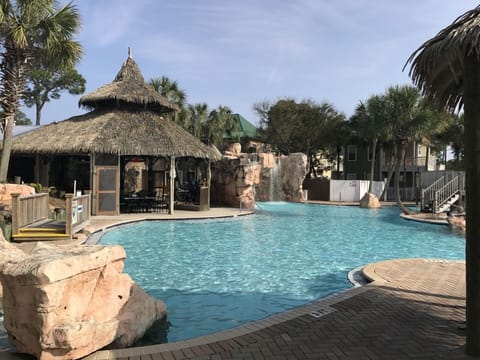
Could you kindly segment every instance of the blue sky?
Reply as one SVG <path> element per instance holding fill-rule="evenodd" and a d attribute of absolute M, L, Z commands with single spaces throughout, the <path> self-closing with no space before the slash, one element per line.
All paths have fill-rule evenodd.
<path fill-rule="evenodd" d="M 411 53 L 463 13 L 479 5 L 478 1 L 460 0 L 449 1 L 431 0 L 240 0 L 73 0 L 80 12 L 83 26 L 77 38 L 84 46 L 84 55 L 77 68 L 87 81 L 87 93 L 111 82 L 126 59 L 129 47 L 146 80 L 164 75 L 177 82 L 186 91 L 188 103 L 206 102 L 211 110 L 223 104 L 255 123 L 259 122 L 252 105 L 264 101 L 275 102 L 285 96 L 297 100 L 310 99 L 317 102 L 328 101 L 349 117 L 359 102 L 374 94 L 383 92 L 391 85 L 411 84 L 407 69 L 402 72 L 402 68 Z M 78 107 L 79 97 L 64 93 L 60 100 L 53 100 L 45 105 L 42 115 L 42 123 L 61 120 L 86 112 Z M 23 107 L 23 111 L 34 121 L 34 110 Z"/>

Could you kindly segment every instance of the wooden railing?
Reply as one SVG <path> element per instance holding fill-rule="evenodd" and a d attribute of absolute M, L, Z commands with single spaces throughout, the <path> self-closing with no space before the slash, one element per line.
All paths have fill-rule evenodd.
<path fill-rule="evenodd" d="M 49 193 L 42 193 L 20 197 L 20 194 L 16 193 L 12 193 L 12 234 L 17 234 L 19 229 L 20 228 L 41 220 L 48 219 L 49 215 Z"/>
<path fill-rule="evenodd" d="M 88 194 L 74 197 L 73 194 L 65 194 L 66 202 L 66 233 L 71 235 L 79 231 L 90 224 L 90 215 L 91 211 L 90 206 L 90 195 Z"/>
<path fill-rule="evenodd" d="M 20 197 L 20 194 L 12 194 L 12 234 L 18 234 L 20 229 L 36 222 L 49 219 L 49 196 L 47 192 L 38 194 Z M 70 237 L 90 224 L 90 194 L 83 195 L 74 197 L 73 194 L 66 194 L 65 225 L 65 234 Z"/>

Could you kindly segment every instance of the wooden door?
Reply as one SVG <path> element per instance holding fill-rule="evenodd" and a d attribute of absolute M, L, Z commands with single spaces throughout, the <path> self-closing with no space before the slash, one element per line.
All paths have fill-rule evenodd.
<path fill-rule="evenodd" d="M 118 215 L 119 211 L 119 172 L 117 166 L 96 166 L 96 215 Z"/>

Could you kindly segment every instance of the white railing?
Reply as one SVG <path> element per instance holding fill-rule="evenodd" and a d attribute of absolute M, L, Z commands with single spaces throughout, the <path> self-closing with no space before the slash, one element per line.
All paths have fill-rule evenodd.
<path fill-rule="evenodd" d="M 461 191 L 464 187 L 464 176 L 457 176 L 447 183 L 441 188 L 435 192 L 434 197 L 432 208 L 433 213 L 437 213 L 440 212 L 440 208 L 445 204 L 455 195 Z"/>
<path fill-rule="evenodd" d="M 427 205 L 432 207 L 432 212 L 433 210 L 433 205 L 437 191 L 444 187 L 446 179 L 445 176 L 442 176 L 426 188 L 422 190 L 421 199 L 421 210 L 425 209 Z"/>

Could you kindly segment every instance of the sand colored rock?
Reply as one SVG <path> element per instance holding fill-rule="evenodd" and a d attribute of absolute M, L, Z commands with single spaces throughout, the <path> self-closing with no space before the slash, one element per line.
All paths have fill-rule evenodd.
<path fill-rule="evenodd" d="M 35 193 L 35 189 L 32 187 L 27 185 L 13 184 L 0 184 L 0 204 L 6 205 L 6 208 L 9 209 L 11 208 L 12 200 L 11 193 L 18 193 L 22 196 L 31 195 Z"/>
<path fill-rule="evenodd" d="M 381 208 L 381 205 L 376 195 L 372 193 L 365 193 L 365 194 L 360 201 L 360 207 L 363 208 L 368 208 L 372 209 Z"/>
<path fill-rule="evenodd" d="M 19 352 L 31 354 L 42 360 L 59 359 L 78 359 L 112 343 L 118 346 L 129 346 L 143 335 L 154 322 L 166 316 L 166 308 L 164 303 L 149 296 L 131 280 L 128 274 L 122 273 L 125 256 L 125 250 L 120 246 L 81 246 L 65 248 L 48 244 L 38 243 L 30 254 L 18 253 L 5 242 L 0 242 L 2 253 L 0 268 L 0 277 L 4 292 L 3 304 L 4 316 L 4 325 L 8 333 L 10 341 Z"/>
<path fill-rule="evenodd" d="M 452 228 L 464 233 L 466 232 L 466 220 L 465 216 L 449 216 L 448 215 L 447 220 L 449 224 Z"/>

